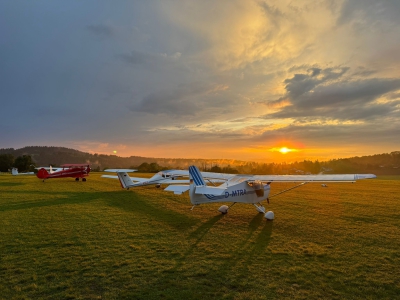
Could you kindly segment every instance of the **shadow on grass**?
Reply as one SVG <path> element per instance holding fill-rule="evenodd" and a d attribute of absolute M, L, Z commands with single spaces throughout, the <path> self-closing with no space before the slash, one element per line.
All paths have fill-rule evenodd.
<path fill-rule="evenodd" d="M 273 222 L 269 221 L 265 221 L 264 214 L 258 213 L 252 220 L 249 224 L 249 229 L 247 234 L 243 237 L 241 241 L 236 248 L 237 250 L 232 253 L 230 260 L 229 265 L 225 265 L 224 268 L 234 268 L 237 263 L 245 258 L 246 263 L 245 264 L 249 263 L 261 252 L 265 250 L 269 243 L 272 231 Z M 262 225 L 262 230 L 258 234 L 254 242 L 250 242 L 251 239 L 260 227 Z M 263 222 L 266 222 L 263 226 Z"/>
<path fill-rule="evenodd" d="M 223 289 L 234 291 L 245 284 L 247 278 L 242 278 L 248 273 L 249 269 L 257 261 L 257 257 L 265 250 L 269 243 L 272 232 L 273 222 L 264 221 L 263 214 L 257 214 L 249 223 L 247 233 L 237 237 L 240 241 L 233 251 L 222 251 L 222 253 L 228 253 L 218 259 L 214 259 L 214 254 L 206 253 L 199 258 L 205 260 L 204 264 L 200 264 L 199 269 L 194 271 L 189 271 L 188 268 L 193 265 L 193 259 L 199 260 L 198 247 L 205 239 L 217 222 L 224 218 L 223 214 L 212 217 L 189 234 L 188 237 L 190 244 L 186 251 L 176 260 L 174 265 L 164 273 L 158 274 L 157 280 L 149 287 L 145 287 L 143 292 L 153 296 L 160 296 L 152 287 L 157 286 L 162 286 L 169 282 L 168 289 L 170 293 L 183 293 L 182 287 L 178 287 L 170 278 L 174 276 L 178 278 L 184 278 L 189 275 L 188 281 L 199 280 L 198 286 L 205 286 L 206 291 L 209 286 L 219 286 Z M 191 291 L 193 299 L 200 299 L 199 289 L 195 291 Z M 209 272 L 219 272 L 217 277 Z M 224 245 L 219 243 L 217 247 L 222 247 Z M 210 262 L 213 266 L 208 270 Z M 220 251 L 216 248 L 215 251 Z"/>
<path fill-rule="evenodd" d="M 11 187 L 25 185 L 24 183 L 7 182 L 0 182 L 0 187 Z"/>
<path fill-rule="evenodd" d="M 120 197 L 114 196 L 112 200 L 107 199 L 106 202 L 109 206 L 117 208 L 126 211 L 130 212 L 130 211 L 147 215 L 151 216 L 152 218 L 156 217 L 158 221 L 175 228 L 181 230 L 186 230 L 197 223 L 199 221 L 195 219 L 183 214 L 178 213 L 174 211 L 163 208 L 158 207 L 153 205 L 134 192 L 129 193 L 129 199 L 126 198 L 126 196 Z"/>
<path fill-rule="evenodd" d="M 49 199 L 32 200 L 24 201 L 26 200 L 15 201 L 8 203 L 0 203 L 0 211 L 10 211 L 44 207 L 51 206 L 73 204 L 77 204 L 86 203 L 95 200 L 99 199 L 105 193 L 91 192 L 53 192 L 31 191 L 28 192 L 24 191 L 13 191 L 13 194 L 21 194 L 20 199 L 27 194 L 32 195 L 40 195 L 44 197 L 48 197 Z"/>

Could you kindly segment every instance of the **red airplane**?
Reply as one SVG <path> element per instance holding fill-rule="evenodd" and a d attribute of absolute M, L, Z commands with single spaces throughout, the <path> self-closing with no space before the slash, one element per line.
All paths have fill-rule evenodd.
<path fill-rule="evenodd" d="M 65 165 L 61 165 L 62 169 L 63 170 L 58 170 L 54 172 L 48 172 L 45 168 L 41 168 L 36 175 L 39 179 L 43 179 L 43 182 L 45 179 L 54 178 L 60 178 L 71 177 L 75 178 L 75 181 L 79 181 L 79 178 L 82 178 L 82 182 L 87 180 L 83 177 L 89 176 L 90 168 L 89 164 L 63 164 Z"/>

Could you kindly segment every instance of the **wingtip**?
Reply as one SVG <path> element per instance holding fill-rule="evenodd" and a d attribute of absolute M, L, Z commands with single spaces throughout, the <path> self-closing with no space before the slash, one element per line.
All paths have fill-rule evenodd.
<path fill-rule="evenodd" d="M 378 177 L 374 174 L 357 174 L 356 179 L 372 179 Z"/>

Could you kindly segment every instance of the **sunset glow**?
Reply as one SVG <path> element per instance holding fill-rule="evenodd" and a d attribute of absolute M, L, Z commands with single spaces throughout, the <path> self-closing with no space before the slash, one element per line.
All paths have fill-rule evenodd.
<path fill-rule="evenodd" d="M 278 151 L 281 152 L 283 154 L 285 154 L 291 151 L 292 150 L 287 148 L 287 147 L 283 147 Z"/>

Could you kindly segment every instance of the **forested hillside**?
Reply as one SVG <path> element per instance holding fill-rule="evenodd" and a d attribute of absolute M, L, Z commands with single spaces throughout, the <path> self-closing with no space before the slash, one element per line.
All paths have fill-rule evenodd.
<path fill-rule="evenodd" d="M 29 146 L 20 149 L 8 148 L 0 148 L 0 154 L 11 154 L 15 157 L 26 155 L 30 155 L 37 166 L 47 166 L 49 165 L 58 166 L 69 163 L 90 163 L 92 168 L 92 169 L 117 168 L 127 168 L 136 167 L 144 163 L 155 163 L 161 166 L 169 168 L 178 168 L 185 169 L 192 165 L 197 165 L 203 168 L 210 167 L 213 165 L 222 165 L 220 166 L 233 165 L 237 166 L 245 163 L 242 161 L 219 159 L 212 160 L 198 159 L 182 159 L 178 158 L 174 159 L 166 158 L 153 158 L 136 156 L 126 157 L 120 157 L 115 155 L 93 154 L 83 152 L 76 150 L 63 147 L 43 146 Z"/>
<path fill-rule="evenodd" d="M 38 166 L 46 166 L 50 165 L 57 166 L 68 163 L 89 163 L 94 171 L 109 168 L 129 168 L 141 166 L 142 171 L 155 172 L 162 169 L 186 169 L 190 165 L 197 165 L 203 170 L 218 172 L 256 174 L 302 174 L 333 173 L 373 173 L 379 175 L 395 175 L 400 174 L 400 151 L 375 155 L 331 160 L 327 161 L 304 161 L 292 163 L 269 163 L 267 164 L 234 160 L 218 159 L 184 159 L 154 158 L 134 156 L 128 157 L 121 157 L 114 155 L 92 154 L 83 152 L 76 150 L 62 147 L 34 146 L 31 146 L 18 149 L 8 148 L 0 148 L 0 155 L 5 154 L 9 154 L 16 158 L 26 155 L 31 156 L 33 162 Z"/>

